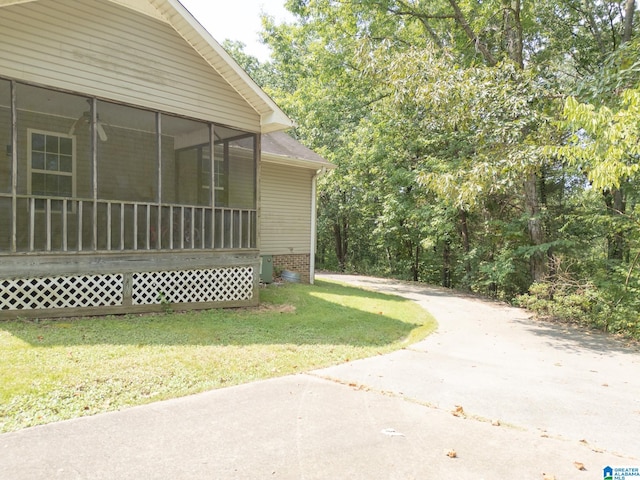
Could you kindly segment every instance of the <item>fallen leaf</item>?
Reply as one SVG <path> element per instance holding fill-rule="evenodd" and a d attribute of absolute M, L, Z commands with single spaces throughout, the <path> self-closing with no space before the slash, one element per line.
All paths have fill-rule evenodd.
<path fill-rule="evenodd" d="M 493 426 L 500 426 L 501 424 L 501 422 L 500 421 L 496 419 L 497 420 L 493 420 L 492 423 Z"/>
<path fill-rule="evenodd" d="M 445 452 L 448 457 L 451 458 L 457 458 L 457 453 L 454 449 L 450 449 Z"/>
<path fill-rule="evenodd" d="M 603 383 L 602 385 L 603 387 L 607 387 L 610 386 L 606 383 Z"/>
<path fill-rule="evenodd" d="M 464 417 L 465 415 L 463 407 L 459 405 L 456 405 L 456 407 L 452 412 L 453 415 L 459 417 Z"/>
<path fill-rule="evenodd" d="M 585 471 L 586 469 L 583 463 L 575 461 L 574 464 L 574 465 L 577 469 L 581 471 Z"/>

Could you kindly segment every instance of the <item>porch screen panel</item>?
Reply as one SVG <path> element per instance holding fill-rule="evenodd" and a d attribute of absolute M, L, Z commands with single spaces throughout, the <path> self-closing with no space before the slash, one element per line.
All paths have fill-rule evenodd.
<path fill-rule="evenodd" d="M 9 251 L 11 242 L 11 228 L 12 202 L 9 196 L 4 197 L 2 194 L 11 194 L 11 186 L 12 158 L 11 151 L 12 147 L 11 142 L 11 105 L 10 82 L 4 80 L 0 80 L 0 145 L 2 148 L 0 151 L 0 253 L 5 253 Z"/>
<path fill-rule="evenodd" d="M 84 232 L 79 232 L 77 199 L 90 198 L 91 186 L 90 102 L 87 97 L 16 83 L 17 129 L 17 203 L 17 251 L 58 251 L 75 249 L 75 239 Z"/>
<path fill-rule="evenodd" d="M 10 82 L 5 80 L 0 80 L 0 145 L 2 148 L 0 151 L 0 193 L 11 193 L 11 163 L 12 157 L 11 152 L 12 148 L 11 141 L 11 101 Z"/>
<path fill-rule="evenodd" d="M 86 198 L 90 196 L 91 184 L 90 107 L 90 101 L 84 97 L 17 83 L 16 97 L 17 101 L 18 155 L 18 194 L 32 194 L 33 175 L 36 175 L 36 182 L 42 179 L 37 174 L 46 175 L 53 186 L 57 175 L 62 177 L 72 173 L 76 196 Z M 69 197 L 68 185 L 65 181 L 59 189 L 52 187 L 46 189 L 51 197 Z M 73 141 L 63 145 L 54 145 L 56 138 L 73 139 Z M 35 140 L 30 132 L 40 133 Z M 74 151 L 69 150 L 72 142 Z M 65 155 L 64 159 L 59 155 Z"/>
<path fill-rule="evenodd" d="M 200 122 L 163 114 L 162 123 L 162 203 L 185 205 L 210 206 L 211 161 L 210 140 L 210 127 L 208 123 Z"/>
<path fill-rule="evenodd" d="M 8 196 L 0 196 L 0 254 L 5 254 L 10 252 L 11 244 L 11 232 L 12 226 L 11 222 L 12 208 L 12 199 Z"/>
<path fill-rule="evenodd" d="M 157 142 L 155 113 L 146 110 L 99 101 L 97 105 L 98 196 L 102 200 L 110 200 L 148 203 L 157 202 L 158 193 Z"/>
<path fill-rule="evenodd" d="M 251 133 L 218 126 L 214 129 L 216 136 L 214 157 L 215 161 L 216 197 L 216 206 L 247 209 L 256 209 L 256 135 Z"/>
<path fill-rule="evenodd" d="M 230 142 L 229 157 L 229 206 L 236 208 L 247 208 L 252 209 L 256 207 L 256 173 L 255 150 L 255 137 L 253 136 L 247 139 Z"/>

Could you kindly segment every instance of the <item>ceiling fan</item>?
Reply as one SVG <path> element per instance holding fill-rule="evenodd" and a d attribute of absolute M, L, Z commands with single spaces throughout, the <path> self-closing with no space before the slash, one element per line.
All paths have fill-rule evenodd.
<path fill-rule="evenodd" d="M 91 111 L 85 111 L 73 124 L 70 129 L 68 134 L 72 136 L 75 132 L 79 124 L 91 125 Z M 105 142 L 108 138 L 106 132 L 102 123 L 98 116 L 97 120 L 96 127 L 98 135 L 101 141 Z"/>

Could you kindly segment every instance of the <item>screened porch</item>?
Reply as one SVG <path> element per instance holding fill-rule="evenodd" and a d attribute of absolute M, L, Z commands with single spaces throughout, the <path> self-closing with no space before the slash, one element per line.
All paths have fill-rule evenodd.
<path fill-rule="evenodd" d="M 211 123 L 7 80 L 0 79 L 0 143 L 7 149 L 0 157 L 0 255 L 96 252 L 94 253 L 125 252 L 256 249 L 256 184 L 258 135 Z"/>

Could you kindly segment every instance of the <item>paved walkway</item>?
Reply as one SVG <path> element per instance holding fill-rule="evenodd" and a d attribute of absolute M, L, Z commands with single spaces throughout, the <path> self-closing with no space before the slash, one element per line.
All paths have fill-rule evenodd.
<path fill-rule="evenodd" d="M 364 277 L 320 276 L 410 298 L 427 308 L 439 321 L 439 331 L 409 349 L 305 374 L 274 379 L 107 414 L 38 427 L 0 436 L 0 479 L 261 479 L 265 478 L 298 479 L 543 479 L 601 479 L 603 466 L 640 466 L 640 353 L 611 338 L 529 320 L 523 311 L 433 288 Z"/>

